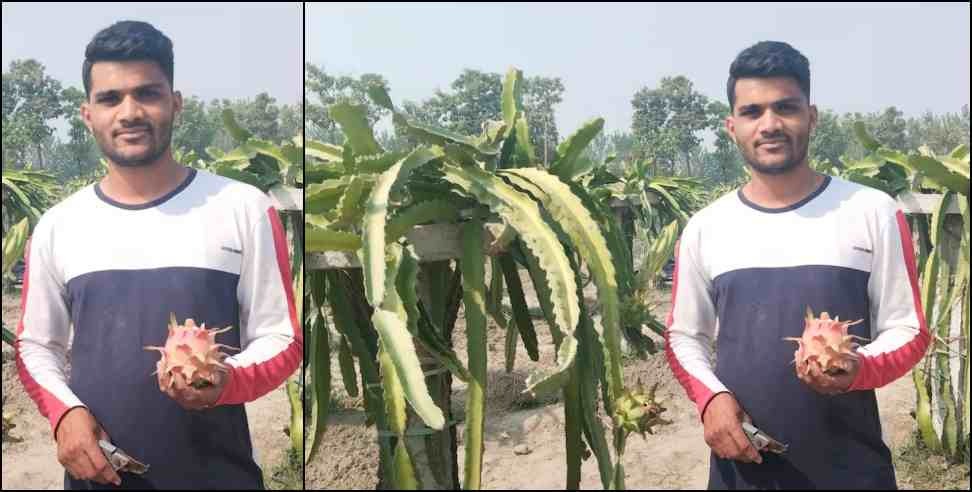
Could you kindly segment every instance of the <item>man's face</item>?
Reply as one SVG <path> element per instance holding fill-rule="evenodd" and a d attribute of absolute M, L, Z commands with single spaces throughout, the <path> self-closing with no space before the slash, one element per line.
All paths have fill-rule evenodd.
<path fill-rule="evenodd" d="M 737 80 L 735 87 L 736 100 L 732 113 L 726 120 L 726 129 L 737 145 L 747 163 L 755 172 L 774 175 L 783 174 L 797 167 L 806 160 L 810 135 L 817 122 L 817 111 L 815 106 L 811 106 L 800 89 L 797 81 L 789 77 L 773 77 L 769 78 L 744 78 Z"/>
<path fill-rule="evenodd" d="M 103 154 L 114 164 L 125 167 L 132 167 L 152 165 L 170 148 L 173 121 L 182 108 L 181 94 L 173 91 L 161 68 L 153 61 L 102 61 L 94 64 L 91 69 L 89 100 L 81 106 L 81 115 L 86 125 L 94 136 Z"/>

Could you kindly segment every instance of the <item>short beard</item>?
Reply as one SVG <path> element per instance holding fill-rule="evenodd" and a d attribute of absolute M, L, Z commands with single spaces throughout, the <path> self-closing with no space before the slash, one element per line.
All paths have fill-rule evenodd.
<path fill-rule="evenodd" d="M 769 175 L 780 175 L 788 173 L 798 166 L 803 159 L 793 158 L 786 161 L 780 166 L 765 166 L 752 160 L 746 159 L 747 165 L 754 171 L 760 174 Z"/>
<path fill-rule="evenodd" d="M 777 176 L 785 174 L 790 172 L 796 168 L 807 158 L 809 145 L 808 144 L 803 147 L 802 152 L 797 152 L 788 160 L 781 165 L 777 166 L 766 166 L 757 162 L 755 158 L 750 159 L 745 153 L 742 153 L 746 164 L 754 171 L 760 174 Z"/>
<path fill-rule="evenodd" d="M 144 167 L 150 165 L 158 160 L 171 146 L 171 139 L 173 127 L 170 123 L 167 128 L 163 129 L 162 142 L 165 142 L 155 150 L 143 157 L 135 158 L 126 158 L 115 152 L 112 147 L 105 145 L 99 145 L 103 154 L 105 154 L 111 162 L 121 167 L 130 168 Z"/>

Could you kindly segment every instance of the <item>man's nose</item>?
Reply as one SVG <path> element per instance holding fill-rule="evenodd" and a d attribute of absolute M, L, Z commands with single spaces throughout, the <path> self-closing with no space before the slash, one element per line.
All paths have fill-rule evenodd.
<path fill-rule="evenodd" d="M 782 120 L 776 113 L 771 110 L 766 110 L 763 115 L 760 122 L 760 132 L 764 134 L 774 134 L 779 132 L 783 127 Z"/>
<path fill-rule="evenodd" d="M 141 121 L 144 116 L 144 110 L 132 94 L 124 97 L 120 105 L 119 112 L 119 118 L 123 124 L 128 123 L 133 123 Z"/>

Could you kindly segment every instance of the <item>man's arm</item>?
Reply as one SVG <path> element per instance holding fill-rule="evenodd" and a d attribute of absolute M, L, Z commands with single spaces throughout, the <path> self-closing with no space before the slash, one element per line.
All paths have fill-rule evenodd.
<path fill-rule="evenodd" d="M 873 262 L 868 287 L 872 316 L 872 342 L 857 349 L 860 356 L 860 368 L 849 390 L 867 390 L 881 387 L 903 376 L 923 358 L 930 341 L 930 335 L 922 309 L 917 271 L 911 233 L 904 215 L 899 209 L 892 213 L 887 213 L 884 221 L 878 228 L 879 236 L 875 245 Z"/>
<path fill-rule="evenodd" d="M 244 260 L 237 293 L 240 301 L 241 339 L 243 351 L 225 360 L 231 367 L 228 381 L 215 405 L 245 403 L 256 399 L 278 387 L 300 366 L 303 355 L 303 340 L 293 295 L 286 236 L 276 210 L 268 204 L 262 217 L 255 221 L 244 247 Z"/>
<path fill-rule="evenodd" d="M 64 285 L 53 261 L 50 222 L 42 219 L 35 228 L 33 237 L 27 246 L 25 278 L 22 293 L 22 315 L 17 328 L 17 338 L 15 346 L 18 375 L 27 392 L 37 405 L 40 412 L 49 420 L 57 447 L 57 459 L 72 476 L 78 479 L 120 485 L 120 479 L 105 458 L 96 441 L 100 438 L 108 439 L 108 435 L 69 387 L 66 372 L 70 317 Z"/>
<path fill-rule="evenodd" d="M 672 292 L 672 306 L 666 322 L 666 357 L 674 374 L 698 409 L 700 417 L 704 414 L 707 405 L 716 394 L 728 391 L 715 375 L 713 368 L 713 352 L 712 343 L 715 336 L 716 314 L 711 293 L 711 283 L 702 270 L 699 251 L 700 241 L 697 226 L 691 221 L 686 227 L 676 247 L 676 261 Z"/>
<path fill-rule="evenodd" d="M 52 260 L 49 222 L 42 220 L 35 228 L 32 238 L 26 248 L 26 267 L 22 292 L 22 315 L 17 328 L 16 361 L 19 377 L 27 392 L 37 405 L 40 413 L 48 419 L 55 437 L 58 424 L 66 412 L 72 408 L 84 405 L 69 387 L 66 371 L 70 318 L 64 284 L 59 278 Z"/>
<path fill-rule="evenodd" d="M 711 281 L 702 268 L 699 231 L 695 222 L 689 221 L 676 248 L 676 263 L 672 294 L 672 309 L 667 319 L 666 342 L 666 355 L 671 368 L 689 396 L 696 404 L 703 423 L 705 442 L 719 458 L 749 462 L 762 463 L 762 458 L 743 432 L 741 422 L 750 420 L 731 393 L 717 377 L 713 369 L 713 352 L 712 343 L 715 337 L 716 313 L 713 301 Z"/>

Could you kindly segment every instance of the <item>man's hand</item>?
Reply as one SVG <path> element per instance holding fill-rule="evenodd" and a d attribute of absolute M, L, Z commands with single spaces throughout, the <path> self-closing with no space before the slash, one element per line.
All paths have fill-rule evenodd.
<path fill-rule="evenodd" d="M 850 359 L 847 365 L 847 370 L 834 374 L 829 374 L 821 370 L 820 365 L 814 361 L 810 361 L 806 372 L 797 371 L 798 378 L 819 393 L 827 395 L 836 395 L 846 392 L 850 387 L 858 374 L 860 367 L 860 362 L 856 360 Z"/>
<path fill-rule="evenodd" d="M 75 407 L 67 412 L 62 418 L 56 430 L 57 452 L 58 460 L 75 479 L 82 480 L 90 480 L 102 484 L 112 483 L 118 487 L 122 481 L 105 457 L 98 443 L 99 438 L 111 441 L 107 434 L 85 407 Z"/>
<path fill-rule="evenodd" d="M 164 392 L 186 410 L 201 410 L 211 408 L 219 398 L 229 378 L 229 374 L 217 371 L 214 375 L 214 384 L 201 388 L 195 388 L 187 383 L 185 377 L 177 373 L 172 375 L 173 381 L 173 385 Z"/>
<path fill-rule="evenodd" d="M 741 421 L 751 422 L 750 418 L 740 407 L 731 393 L 721 393 L 712 398 L 704 411 L 703 420 L 705 441 L 718 457 L 725 459 L 730 459 L 745 462 L 762 463 L 762 457 L 749 440 L 742 429 Z"/>

